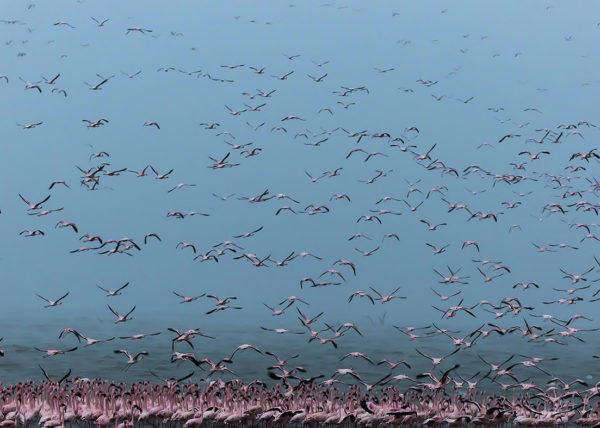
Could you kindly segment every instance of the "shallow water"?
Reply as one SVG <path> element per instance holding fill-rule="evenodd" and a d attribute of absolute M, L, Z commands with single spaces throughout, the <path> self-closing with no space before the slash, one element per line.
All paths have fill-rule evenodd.
<path fill-rule="evenodd" d="M 20 342 L 3 342 L 6 357 L 0 360 L 0 368 L 5 371 L 2 380 L 5 385 L 26 379 L 44 380 L 42 372 L 32 361 L 40 364 L 52 375 L 61 376 L 70 368 L 73 376 L 131 382 L 142 380 L 158 381 L 150 372 L 166 378 L 181 377 L 193 371 L 195 375 L 190 379 L 197 382 L 207 378 L 207 373 L 187 361 L 171 364 L 171 339 L 177 335 L 161 328 L 163 321 L 149 320 L 142 323 L 145 333 L 162 331 L 160 335 L 139 340 L 115 340 L 90 346 L 80 343 L 71 335 L 59 341 L 45 332 L 56 332 L 56 338 L 67 322 L 49 323 L 30 329 Z M 223 329 L 206 324 L 202 331 L 217 338 L 193 338 L 194 350 L 186 344 L 176 344 L 174 350 L 180 352 L 193 352 L 198 359 L 208 358 L 214 361 L 230 356 L 238 345 L 249 342 L 264 351 L 271 351 L 283 359 L 299 354 L 297 358 L 290 360 L 286 368 L 300 366 L 307 370 L 303 377 L 323 375 L 329 379 L 338 368 L 354 368 L 367 383 L 373 383 L 390 373 L 387 365 L 375 366 L 362 359 L 347 358 L 340 362 L 340 358 L 350 352 L 362 351 L 376 363 L 385 358 L 393 361 L 406 360 L 412 365 L 410 369 L 402 365 L 393 370 L 393 375 L 406 374 L 413 378 L 420 373 L 432 371 L 432 362 L 416 353 L 415 349 L 436 357 L 449 353 L 453 348 L 448 337 L 440 334 L 412 341 L 388 324 L 374 326 L 365 324 L 361 327 L 362 337 L 351 330 L 338 340 L 339 349 L 334 349 L 331 344 L 307 343 L 308 335 L 293 335 L 259 334 L 252 327 L 245 330 Z M 504 336 L 493 333 L 486 338 L 478 340 L 472 348 L 460 351 L 441 363 L 435 372 L 441 372 L 457 363 L 461 366 L 455 373 L 467 378 L 473 376 L 484 379 L 477 385 L 479 390 L 494 393 L 500 392 L 499 385 L 490 381 L 494 374 L 485 379 L 490 369 L 476 355 L 482 355 L 486 360 L 497 364 L 514 354 L 514 358 L 503 367 L 535 357 L 559 359 L 540 362 L 539 366 L 554 376 L 568 381 L 579 378 L 592 385 L 600 379 L 600 368 L 590 356 L 598 351 L 593 342 L 572 342 L 557 350 L 557 345 L 532 342 L 517 332 Z M 247 382 L 258 378 L 271 386 L 274 381 L 268 377 L 267 367 L 276 363 L 272 357 L 248 350 L 236 353 L 233 364 L 226 364 L 238 377 Z M 75 324 L 78 330 L 95 339 L 107 339 L 116 333 L 126 336 L 141 332 L 128 325 L 119 325 L 117 330 L 112 323 L 95 323 L 78 320 Z M 514 371 L 518 378 L 543 387 L 550 377 L 532 368 L 516 367 Z M 128 368 L 124 355 L 113 356 L 114 349 L 127 349 L 134 353 L 145 351 L 150 353 L 138 363 Z M 40 358 L 41 353 L 33 349 L 33 345 L 44 349 L 66 349 L 79 345 L 79 350 L 71 354 Z M 232 374 L 211 375 L 208 379 L 232 379 Z M 404 380 L 398 388 L 407 388 L 414 384 Z M 498 379 L 505 384 L 514 383 L 509 377 Z M 7 330 L 17 328 L 8 321 Z M 352 377 L 346 377 L 345 382 L 354 383 Z"/>

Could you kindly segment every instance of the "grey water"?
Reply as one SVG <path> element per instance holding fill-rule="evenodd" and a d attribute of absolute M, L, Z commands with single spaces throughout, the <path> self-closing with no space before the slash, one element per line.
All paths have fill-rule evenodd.
<path fill-rule="evenodd" d="M 115 326 L 109 321 L 82 319 L 30 324 L 20 339 L 3 346 L 7 356 L 0 361 L 0 367 L 3 371 L 2 381 L 5 385 L 29 379 L 44 380 L 43 375 L 37 364 L 41 365 L 51 376 L 59 378 L 71 368 L 73 376 L 131 382 L 142 380 L 159 381 L 152 373 L 164 378 L 181 377 L 193 372 L 191 381 L 214 380 L 218 377 L 227 380 L 235 377 L 229 373 L 209 375 L 206 365 L 198 368 L 188 361 L 169 363 L 172 353 L 171 340 L 178 335 L 164 329 L 165 325 L 182 320 L 151 319 L 131 322 L 130 326 Z M 367 383 L 374 383 L 391 372 L 386 365 L 374 366 L 363 360 L 350 357 L 339 361 L 348 352 L 364 352 L 376 363 L 383 359 L 394 361 L 406 360 L 412 365 L 410 369 L 402 365 L 393 370 L 393 375 L 405 374 L 413 378 L 420 373 L 431 371 L 431 362 L 415 353 L 415 348 L 427 354 L 438 357 L 453 350 L 448 338 L 442 335 L 412 340 L 397 331 L 388 323 L 372 323 L 367 318 L 361 331 L 362 337 L 351 330 L 339 340 L 339 349 L 334 349 L 330 344 L 322 345 L 316 341 L 308 343 L 308 335 L 265 335 L 250 326 L 243 328 L 214 326 L 210 323 L 201 326 L 204 333 L 217 339 L 198 337 L 193 340 L 194 350 L 186 344 L 176 344 L 174 350 L 178 352 L 193 352 L 198 358 L 208 358 L 216 362 L 222 358 L 229 357 L 238 345 L 249 343 L 260 349 L 272 352 L 283 359 L 299 354 L 297 358 L 289 360 L 288 368 L 302 366 L 307 373 L 297 373 L 304 377 L 324 375 L 324 380 L 332 376 L 337 368 L 354 368 Z M 476 388 L 492 393 L 500 393 L 500 385 L 491 381 L 495 374 L 488 374 L 490 368 L 478 358 L 477 354 L 496 364 L 515 354 L 508 365 L 534 357 L 559 359 L 540 362 L 538 366 L 558 377 L 569 381 L 578 378 L 593 384 L 600 375 L 600 369 L 589 356 L 598 350 L 594 343 L 569 344 L 564 351 L 554 349 L 549 346 L 527 340 L 518 332 L 509 337 L 493 336 L 474 345 L 472 349 L 460 351 L 452 357 L 452 362 L 461 364 L 455 373 L 465 378 L 482 379 Z M 226 364 L 238 377 L 247 382 L 260 380 L 272 386 L 276 382 L 269 378 L 267 367 L 277 363 L 272 357 L 249 350 L 236 353 L 233 364 Z M 82 333 L 95 339 L 107 339 L 115 335 L 126 336 L 141 333 L 161 332 L 160 335 L 139 340 L 118 339 L 90 346 L 80 343 L 72 336 L 57 340 L 58 334 L 64 327 L 75 324 Z M 540 371 L 516 367 L 514 371 L 519 378 L 543 386 L 550 378 Z M 128 349 L 133 353 L 144 351 L 150 353 L 139 363 L 127 368 L 126 359 L 113 355 L 113 349 Z M 43 358 L 41 353 L 33 349 L 33 345 L 45 349 L 65 349 L 78 346 L 78 351 L 69 354 Z M 10 321 L 3 325 L 6 330 L 13 331 L 23 327 Z M 401 390 L 415 384 L 405 380 L 397 385 Z M 500 383 L 512 384 L 511 378 L 499 378 Z M 443 371 L 452 365 L 444 361 L 440 366 Z M 185 326 L 198 327 L 191 318 Z M 344 382 L 355 383 L 355 379 L 349 378 Z"/>

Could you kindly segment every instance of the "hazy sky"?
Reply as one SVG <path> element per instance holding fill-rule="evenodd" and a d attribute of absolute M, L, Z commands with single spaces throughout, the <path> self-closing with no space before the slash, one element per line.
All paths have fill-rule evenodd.
<path fill-rule="evenodd" d="M 3 2 L 0 18 L 18 23 L 0 23 L 0 72 L 10 80 L 0 79 L 0 122 L 3 152 L 0 158 L 0 281 L 4 290 L 0 305 L 3 320 L 20 319 L 23 330 L 35 319 L 37 331 L 56 337 L 55 323 L 99 322 L 96 331 L 114 335 L 129 329 L 145 331 L 147 323 L 210 330 L 225 326 L 240 333 L 239 343 L 270 335 L 257 325 L 301 330 L 294 307 L 276 318 L 266 309 L 295 294 L 310 302 L 309 316 L 325 310 L 320 322 L 355 322 L 364 327 L 387 311 L 387 329 L 404 342 L 389 325 L 423 325 L 442 317 L 431 305 L 446 308 L 463 297 L 465 306 L 516 296 L 536 314 L 594 314 L 597 303 L 579 302 L 577 306 L 541 304 L 567 295 L 551 288 L 572 288 L 559 269 L 579 275 L 593 266 L 597 242 L 564 222 L 594 223 L 597 215 L 566 206 L 581 200 L 598 203 L 585 178 L 596 176 L 597 162 L 569 161 L 570 154 L 595 148 L 598 128 L 578 126 L 579 136 L 566 129 L 559 144 L 526 142 L 544 137 L 544 127 L 560 134 L 559 125 L 597 120 L 599 7 L 593 3 L 511 2 L 498 5 L 482 2 L 240 2 L 59 2 L 44 3 Z M 233 240 L 247 252 L 279 261 L 292 252 L 310 251 L 324 259 L 296 258 L 286 266 L 254 267 L 248 260 L 222 256 L 218 263 L 193 261 L 192 249 L 176 249 L 178 241 L 193 243 L 203 253 L 225 240 Z M 142 248 L 126 254 L 68 253 L 87 244 L 77 239 L 85 233 L 108 239 L 133 238 Z M 81 169 L 95 168 L 105 161 L 105 172 L 125 168 L 138 171 L 151 164 L 160 174 L 175 169 L 168 179 L 139 178 L 127 170 L 118 176 L 102 176 L 96 192 L 81 185 Z M 341 257 L 356 263 L 357 276 L 347 267 L 336 267 L 345 278 L 341 285 L 300 289 L 300 278 L 317 277 Z M 460 177 L 425 168 L 388 138 L 371 138 L 373 133 L 389 133 L 421 155 L 437 144 L 430 156 L 457 170 Z M 191 296 L 203 293 L 237 297 L 234 309 L 206 316 L 215 301 L 204 299 L 181 306 L 172 290 Z M 466 203 L 472 212 L 499 213 L 498 221 L 470 219 L 465 211 L 451 212 L 436 192 L 426 199 L 427 191 L 442 184 L 447 201 Z M 346 302 L 351 293 L 371 287 L 387 294 L 400 286 L 399 299 L 373 306 L 366 298 Z M 472 259 L 499 261 L 512 271 L 486 284 Z M 444 325 L 472 329 L 495 318 L 478 307 L 476 320 L 463 313 Z M 516 184 L 494 183 L 494 176 L 462 173 L 474 163 L 492 174 L 517 174 L 528 178 Z M 433 269 L 447 274 L 447 265 L 470 277 L 468 285 L 441 285 Z M 18 193 L 35 203 L 52 194 L 44 209 L 65 209 L 47 216 L 30 216 Z M 130 326 L 115 326 L 107 302 L 121 313 L 137 304 Z M 266 189 L 294 197 L 252 204 L 237 198 L 260 195 Z M 356 220 L 380 208 L 403 214 L 379 216 L 383 224 Z M 237 167 L 213 170 L 209 156 L 220 158 L 228 154 Z M 539 253 L 531 242 L 541 245 L 567 243 L 578 248 Z M 130 281 L 122 296 L 107 299 L 95 285 L 113 289 Z M 58 308 L 45 308 L 36 293 L 52 299 L 71 293 Z M 258 156 L 247 157 L 224 142 L 262 149 Z M 358 142 L 340 129 L 329 135 L 316 135 L 339 127 L 369 134 Z M 165 218 L 168 211 L 209 213 L 208 217 Z M 328 206 L 328 214 L 300 214 L 308 204 Z M 24 85 L 60 74 L 54 85 L 40 83 L 41 93 Z M 402 200 L 376 204 L 384 195 L 422 205 L 413 213 Z M 442 303 L 430 288 L 446 294 L 462 290 L 461 296 Z M 262 109 L 231 116 L 225 106 L 237 110 L 266 103 Z M 316 177 L 340 167 L 339 175 L 311 182 L 305 171 Z M 549 202 L 563 204 L 565 214 L 542 211 Z M 76 222 L 79 232 L 54 227 L 59 220 Z M 551 151 L 534 162 L 519 151 Z M 522 325 L 523 314 L 498 321 L 507 326 Z M 540 289 L 512 289 L 519 281 L 540 283 Z M 19 237 L 23 229 L 42 229 L 46 236 Z M 385 154 L 365 161 L 366 153 L 347 154 L 354 148 Z M 163 239 L 143 246 L 143 236 L 153 231 Z M 443 254 L 435 255 L 425 244 L 450 245 Z M 265 228 L 250 239 L 231 239 L 261 226 Z M 90 129 L 83 120 L 108 119 L 106 125 Z M 2 332 L 6 343 L 17 343 L 18 331 Z M 430 232 L 420 219 L 448 225 Z M 97 92 L 87 88 L 103 81 L 95 74 L 111 78 Z M 352 201 L 329 200 L 334 193 L 347 193 Z M 460 245 L 467 240 L 477 241 L 481 251 Z M 125 31 L 133 26 L 153 30 L 145 34 Z M 347 86 L 369 88 L 339 96 Z M 586 171 L 565 171 L 568 164 L 588 167 Z M 49 191 L 49 184 L 64 179 L 71 188 L 58 185 Z M 577 293 L 587 300 L 599 287 Z M 197 185 L 166 192 L 180 182 Z M 354 249 L 368 250 L 380 249 L 366 258 Z M 588 192 L 563 199 L 566 190 Z M 90 155 L 103 151 L 111 156 L 90 160 Z M 386 233 L 396 233 L 401 241 L 382 239 Z M 275 211 L 286 204 L 299 214 Z M 15 125 L 44 122 L 32 130 Z M 203 122 L 220 124 L 212 131 L 199 124 Z M 224 202 L 211 194 L 236 195 Z M 347 239 L 360 232 L 373 239 Z M 371 184 L 363 183 L 379 173 L 387 172 Z M 501 202 L 522 202 L 511 210 Z M 266 68 L 264 74 L 255 74 L 249 67 Z M 254 94 L 276 90 L 268 99 Z M 161 130 L 142 124 L 156 120 Z M 92 17 L 109 22 L 98 28 Z M 281 121 L 290 114 L 306 119 Z M 559 177 L 561 188 L 544 173 Z M 305 145 L 329 137 L 318 147 Z M 524 171 L 509 164 L 526 162 Z M 327 75 L 320 83 L 307 77 Z M 273 78 L 293 71 L 285 81 Z M 326 273 L 320 280 L 338 282 Z M 416 181 L 419 192 L 407 193 Z M 63 88 L 69 96 L 50 91 Z M 232 70 L 222 65 L 245 65 Z M 514 223 L 523 229 L 508 231 Z M 282 125 L 288 132 L 271 130 Z M 428 86 L 417 80 L 437 82 Z"/>

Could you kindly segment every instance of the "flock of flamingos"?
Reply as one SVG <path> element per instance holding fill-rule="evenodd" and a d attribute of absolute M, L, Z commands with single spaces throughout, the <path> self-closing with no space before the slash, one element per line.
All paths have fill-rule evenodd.
<path fill-rule="evenodd" d="M 405 82 L 387 80 L 384 87 L 402 100 L 432 109 L 449 102 L 457 115 L 480 109 L 498 122 L 491 139 L 471 148 L 428 134 L 426 122 L 368 128 L 368 118 L 360 124 L 343 118 L 383 90 L 381 80 L 395 75 L 395 66 L 371 66 L 358 85 L 350 86 L 333 60 L 314 59 L 309 51 L 292 51 L 271 53 L 252 63 L 222 64 L 210 70 L 183 70 L 175 66 L 100 74 L 84 82 L 66 79 L 61 69 L 37 78 L 33 70 L 0 76 L 0 93 L 17 85 L 32 106 L 43 97 L 56 97 L 68 104 L 74 91 L 82 92 L 91 105 L 99 93 L 128 99 L 127 84 L 153 74 L 168 81 L 171 76 L 239 94 L 214 101 L 213 119 L 199 119 L 185 131 L 213 141 L 205 147 L 202 181 L 178 182 L 178 168 L 148 163 L 137 169 L 112 167 L 120 160 L 120 146 L 93 147 L 87 159 L 74 158 L 72 168 L 50 182 L 21 184 L 0 208 L 0 220 L 14 214 L 31 226 L 14 232 L 26 247 L 54 235 L 73 244 L 68 257 L 133 260 L 148 248 L 168 248 L 192 259 L 200 271 L 205 267 L 265 272 L 302 265 L 306 275 L 290 279 L 290 285 L 250 301 L 203 290 L 193 293 L 168 288 L 174 306 L 188 307 L 211 301 L 210 309 L 196 312 L 203 329 L 168 328 L 162 331 L 125 335 L 121 327 L 135 318 L 137 306 L 120 305 L 118 296 L 139 292 L 125 280 L 115 287 L 96 286 L 106 300 L 101 317 L 115 323 L 108 338 L 88 338 L 76 318 L 59 333 L 54 349 L 32 346 L 38 353 L 39 378 L 0 387 L 0 427 L 64 424 L 127 427 L 164 424 L 189 427 L 214 424 L 285 425 L 498 425 L 503 424 L 600 426 L 600 382 L 587 374 L 600 355 L 579 355 L 583 379 L 569 379 L 557 371 L 577 346 L 597 340 L 595 302 L 600 301 L 600 261 L 596 256 L 600 182 L 594 176 L 600 156 L 593 144 L 598 137 L 598 127 L 589 117 L 548 124 L 541 106 L 504 107 L 484 104 L 479 94 L 445 95 L 444 86 L 461 68 Z M 119 191 L 119 181 L 153 180 L 163 193 L 196 201 L 203 197 L 244 212 L 256 223 L 246 231 L 222 228 L 223 242 L 187 242 L 163 232 L 173 221 L 194 228 L 215 212 L 166 209 L 162 220 L 144 235 L 129 237 L 102 236 L 70 215 L 69 204 L 60 203 L 66 192 L 109 196 Z M 118 33 L 135 43 L 155 43 L 162 39 L 185 40 L 186 34 L 141 26 L 118 27 L 111 18 L 81 15 L 79 20 L 44 20 L 47 29 L 29 27 L 28 17 L 40 7 L 25 3 L 19 19 L 3 17 L 0 24 L 15 37 L 5 41 L 3 61 L 20 61 L 28 55 L 26 39 L 49 29 L 74 38 L 80 30 Z M 161 378 L 152 366 L 145 367 L 150 379 L 130 383 L 86 377 L 72 369 L 62 373 L 51 366 L 55 359 L 67 360 L 87 347 L 104 348 L 127 369 L 148 364 L 144 341 L 162 340 L 172 357 L 160 366 L 190 368 L 184 377 Z M 333 217 L 354 227 L 342 238 L 345 250 L 335 254 L 289 249 L 284 253 L 253 250 L 256 237 L 275 227 L 274 216 L 293 225 L 296 219 Z M 268 153 L 286 143 L 317 158 L 328 158 L 332 168 L 321 172 L 310 163 L 248 196 L 212 191 L 211 180 L 226 183 L 236 169 L 247 168 L 249 183 L 275 160 Z M 371 328 L 358 318 L 338 322 L 325 311 L 315 311 L 318 295 L 334 288 L 341 298 L 330 305 L 343 305 L 345 313 L 384 306 L 399 325 L 379 327 L 395 338 L 384 350 L 402 343 L 404 359 L 374 354 L 366 348 L 345 352 L 348 337 L 358 345 Z M 212 327 L 222 317 L 236 316 L 252 305 L 259 306 L 274 321 L 256 325 L 256 335 L 290 339 L 293 344 L 283 356 L 240 337 L 239 344 L 216 362 L 202 355 L 219 340 Z M 428 251 L 429 255 L 419 263 L 432 304 L 414 297 L 408 284 L 377 285 L 376 278 L 360 277 L 361 268 L 376 259 L 385 266 L 402 262 L 401 251 Z M 543 269 L 556 274 L 554 282 L 539 280 L 498 259 L 495 247 L 519 242 L 514 252 L 525 259 L 562 254 L 562 265 L 547 264 Z M 309 111 L 298 108 L 275 113 L 269 106 L 284 92 L 302 99 L 300 85 L 314 88 L 326 102 Z M 78 303 L 70 286 L 57 296 L 40 288 L 36 298 L 45 317 Z M 319 346 L 340 360 L 337 368 L 303 367 L 301 360 Z M 263 379 L 245 379 L 235 373 L 250 353 L 265 361 Z M 155 116 L 137 124 L 138 130 L 157 138 L 169 128 L 168 120 Z M 434 313 L 428 324 L 414 327 L 400 315 L 409 306 Z M 92 132 L 113 126 L 113 118 L 106 117 L 75 117 L 74 122 Z M 15 120 L 23 138 L 44 131 L 49 119 Z M 487 35 L 461 34 L 459 54 L 467 58 L 474 46 L 486 43 Z M 543 242 L 526 238 L 530 225 L 541 226 L 560 219 L 545 229 Z M 320 189 L 337 184 L 341 176 L 355 183 L 324 196 Z M 6 331 L 0 357 L 11 358 L 11 332 Z M 263 80 L 261 90 L 240 84 L 248 74 Z M 426 236 L 414 250 L 403 244 L 410 234 Z M 506 338 L 518 339 L 524 346 L 512 350 L 502 346 Z M 320 8 L 346 13 L 340 5 L 325 3 Z M 394 12 L 384 18 L 391 26 L 404 12 Z M 452 8 L 431 12 L 450 20 Z M 306 189 L 301 197 L 279 186 Z M 372 380 L 359 367 L 366 367 L 380 374 Z M 490 288 L 504 297 L 484 300 Z M 451 254 L 464 262 L 458 266 L 444 258 Z M 277 22 L 252 22 L 245 25 L 277 26 Z M 427 345 L 444 342 L 442 354 Z M 527 53 L 509 54 L 515 62 Z M 235 17 L 233 25 L 242 25 L 243 17 Z M 499 150 L 511 153 L 506 163 Z M 500 55 L 490 51 L 486 62 Z M 475 155 L 487 161 L 472 164 Z M 498 339 L 500 346 L 483 346 Z M 560 42 L 573 43 L 569 34 Z M 112 88 L 120 80 L 120 94 Z M 410 46 L 406 38 L 396 45 Z M 362 203 L 370 209 L 357 212 Z"/>

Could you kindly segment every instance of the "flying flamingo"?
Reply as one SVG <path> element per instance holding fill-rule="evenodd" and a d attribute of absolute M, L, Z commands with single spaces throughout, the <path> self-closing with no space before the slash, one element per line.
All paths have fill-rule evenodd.
<path fill-rule="evenodd" d="M 28 211 L 29 210 L 38 210 L 44 207 L 41 205 L 46 202 L 50 199 L 51 195 L 49 195 L 44 199 L 41 201 L 34 204 L 25 199 L 20 193 L 19 196 L 29 207 Z"/>
<path fill-rule="evenodd" d="M 61 228 L 70 227 L 76 232 L 78 232 L 78 229 L 76 224 L 72 222 L 66 222 L 61 220 L 56 224 L 55 228 Z"/>
<path fill-rule="evenodd" d="M 441 223 L 433 226 L 427 221 L 423 219 L 421 219 L 420 222 L 425 224 L 428 226 L 428 230 L 430 231 L 434 231 L 437 230 L 438 227 L 447 225 L 447 223 Z"/>
<path fill-rule="evenodd" d="M 68 296 L 69 294 L 69 292 L 68 292 L 55 301 L 50 300 L 38 294 L 35 295 L 48 303 L 48 304 L 44 306 L 44 308 L 53 307 L 55 307 L 62 304 L 62 300 Z"/>
<path fill-rule="evenodd" d="M 283 311 L 291 306 L 293 302 L 290 302 L 285 308 L 281 309 L 277 309 L 270 306 L 264 303 L 262 304 L 270 310 L 272 311 L 272 316 L 277 316 L 282 315 L 286 312 Z"/>
<path fill-rule="evenodd" d="M 161 332 L 154 332 L 156 333 L 137 334 L 130 336 L 122 336 L 118 338 L 123 339 L 140 340 L 150 336 L 156 336 L 161 334 Z"/>
<path fill-rule="evenodd" d="M 379 297 L 374 300 L 380 300 L 382 304 L 390 301 L 396 298 L 402 299 L 406 299 L 406 297 L 400 296 L 395 296 L 395 294 L 399 291 L 401 287 L 399 287 L 393 291 L 393 292 L 388 295 L 384 295 L 372 287 L 369 287 L 372 291 L 376 293 Z"/>
<path fill-rule="evenodd" d="M 116 319 L 115 324 L 128 321 L 132 319 L 131 317 L 128 317 L 136 308 L 135 304 L 132 309 L 124 315 L 121 315 L 108 305 L 108 307 L 113 314 L 118 318 Z"/>
<path fill-rule="evenodd" d="M 36 350 L 44 353 L 47 354 L 43 356 L 43 358 L 47 358 L 52 356 L 66 354 L 64 353 L 72 352 L 78 349 L 77 347 L 65 350 L 45 350 L 35 347 L 33 348 Z"/>
<path fill-rule="evenodd" d="M 106 289 L 98 285 L 97 286 L 98 288 L 107 293 L 106 297 L 112 297 L 117 296 L 122 294 L 121 291 L 126 288 L 129 284 L 129 282 L 128 282 L 124 284 L 124 285 L 113 291 Z"/>
<path fill-rule="evenodd" d="M 43 124 L 45 122 L 34 122 L 36 123 L 26 124 L 25 125 L 17 123 L 17 125 L 23 128 L 24 129 L 32 129 Z"/>
<path fill-rule="evenodd" d="M 256 347 L 250 344 L 243 344 L 236 347 L 229 359 L 232 360 L 234 355 L 239 351 L 244 351 L 248 349 L 251 349 L 257 352 L 258 353 L 262 354 L 263 352 L 261 351 Z"/>
<path fill-rule="evenodd" d="M 142 360 L 144 355 L 148 355 L 150 354 L 146 351 L 142 351 L 138 353 L 134 356 L 131 355 L 129 351 L 120 349 L 122 350 L 114 350 L 113 352 L 116 354 L 122 353 L 123 354 L 128 358 L 127 364 L 124 368 L 124 370 L 128 370 L 132 365 L 137 363 Z"/>
<path fill-rule="evenodd" d="M 437 358 L 438 357 L 433 357 L 429 355 L 422 353 L 419 349 L 415 349 L 416 352 L 420 355 L 432 361 L 434 367 L 440 364 L 445 359 L 453 355 L 458 352 L 460 349 L 459 347 L 452 352 L 451 353 L 441 357 Z"/>
<path fill-rule="evenodd" d="M 32 237 L 41 235 L 42 236 L 46 234 L 41 230 L 37 229 L 38 230 L 31 231 L 27 229 L 20 232 L 19 235 L 24 235 L 27 237 Z"/>
<path fill-rule="evenodd" d="M 174 291 L 173 290 L 173 294 L 181 298 L 182 300 L 178 303 L 182 304 L 183 303 L 187 303 L 192 302 L 206 295 L 206 293 L 204 293 L 200 295 L 192 297 L 188 297 L 180 294 Z"/>

